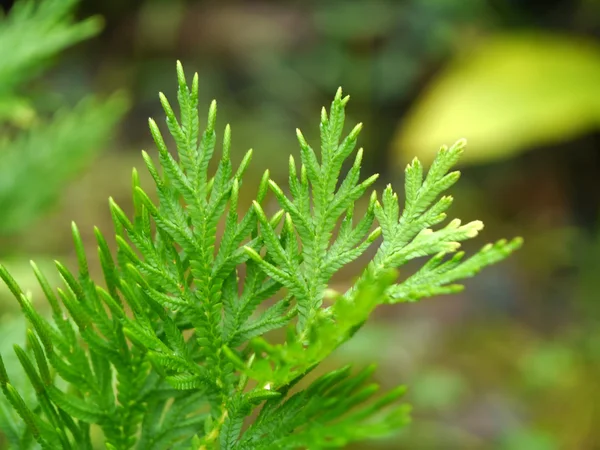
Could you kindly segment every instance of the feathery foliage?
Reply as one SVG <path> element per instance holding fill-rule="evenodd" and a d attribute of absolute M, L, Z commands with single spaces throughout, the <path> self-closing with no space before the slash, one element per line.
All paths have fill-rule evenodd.
<path fill-rule="evenodd" d="M 104 101 L 88 98 L 71 110 L 62 107 L 50 121 L 37 111 L 29 89 L 25 89 L 30 81 L 43 70 L 60 51 L 98 33 L 102 24 L 97 16 L 79 22 L 75 21 L 73 11 L 79 0 L 18 0 L 8 15 L 0 18 L 0 114 L 0 207 L 3 213 L 0 232 L 6 233 L 18 230 L 28 223 L 57 195 L 64 183 L 83 167 L 102 145 L 125 110 L 126 102 L 119 94 Z"/>
<path fill-rule="evenodd" d="M 373 191 L 364 217 L 354 220 L 354 205 L 376 181 L 376 175 L 360 181 L 362 149 L 354 152 L 361 124 L 344 137 L 344 110 L 348 100 L 339 89 L 328 112 L 323 108 L 320 121 L 320 152 L 315 152 L 298 130 L 301 165 L 289 158 L 289 195 L 265 172 L 251 208 L 239 215 L 238 198 L 252 150 L 235 167 L 230 159 L 231 131 L 228 125 L 219 140 L 216 134 L 216 102 L 211 103 L 203 133 L 199 130 L 197 74 L 189 87 L 181 65 L 177 65 L 179 118 L 164 95 L 159 96 L 166 115 L 166 126 L 175 141 L 178 159 L 170 153 L 158 125 L 151 119 L 150 130 L 158 149 L 158 163 L 144 151 L 143 160 L 156 185 L 157 205 L 140 186 L 137 170 L 133 170 L 132 187 L 135 209 L 132 219 L 111 199 L 110 204 L 118 250 L 113 258 L 105 234 L 95 229 L 104 282 L 92 281 L 79 231 L 73 223 L 72 232 L 80 267 L 75 274 L 60 263 L 56 264 L 65 285 L 55 291 L 34 263 L 33 268 L 51 306 L 52 320 L 41 316 L 8 272 L 0 267 L 0 276 L 15 296 L 29 322 L 28 349 L 14 348 L 38 398 L 35 404 L 26 403 L 12 385 L 0 363 L 0 382 L 3 392 L 28 427 L 27 436 L 9 436 L 14 448 L 26 448 L 20 442 L 33 439 L 44 449 L 92 449 L 91 427 L 100 427 L 107 449 L 283 449 L 341 447 L 351 442 L 388 435 L 408 423 L 408 406 L 402 402 L 403 386 L 381 394 L 372 379 L 372 366 L 355 372 L 346 366 L 307 383 L 302 380 L 336 348 L 351 338 L 379 304 L 411 301 L 460 289 L 457 282 L 506 257 L 521 244 L 520 239 L 488 245 L 466 261 L 458 250 L 461 241 L 475 237 L 483 225 L 477 221 L 462 225 L 456 219 L 434 230 L 444 219 L 453 198 L 441 195 L 458 180 L 458 172 L 449 172 L 464 150 L 464 140 L 441 150 L 427 174 L 417 159 L 406 168 L 406 201 L 401 211 L 397 196 L 388 185 L 380 198 Z M 381 238 L 378 250 L 354 285 L 341 294 L 328 290 L 332 276 Z M 399 282 L 396 269 L 413 258 L 431 257 L 418 272 Z M 264 207 L 267 196 L 274 195 L 281 209 L 269 216 Z M 286 340 L 275 343 L 266 333 L 285 327 Z M 222 147 L 216 172 L 210 175 L 208 168 L 218 146 Z M 342 163 L 354 154 L 354 164 L 343 176 Z M 224 227 L 217 241 L 219 223 Z"/>
<path fill-rule="evenodd" d="M 30 0 L 21 0 L 16 2 L 10 14 L 5 18 L 0 17 L 0 41 L 3 45 L 1 51 L 3 63 L 0 67 L 0 78 L 3 82 L 0 88 L 0 92 L 3 96 L 32 78 L 37 72 L 50 58 L 64 49 L 99 32 L 101 27 L 101 22 L 95 17 L 79 22 L 73 22 L 73 9 L 79 0 L 47 0 L 43 2 L 37 2 Z"/>

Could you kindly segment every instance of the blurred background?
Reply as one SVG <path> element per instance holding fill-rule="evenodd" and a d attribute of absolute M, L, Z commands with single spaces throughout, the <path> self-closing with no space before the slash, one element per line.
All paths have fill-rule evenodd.
<path fill-rule="evenodd" d="M 213 97 L 219 101 L 219 127 L 232 123 L 234 160 L 251 147 L 255 151 L 249 179 L 255 183 L 267 166 L 281 185 L 286 178 L 288 155 L 298 153 L 294 130 L 298 126 L 316 146 L 320 107 L 329 103 L 339 85 L 351 96 L 348 123 L 365 122 L 360 144 L 365 148 L 364 174 L 379 172 L 382 185 L 390 182 L 402 193 L 403 167 L 415 155 L 428 164 L 439 147 L 464 137 L 470 142 L 460 167 L 464 177 L 451 191 L 457 200 L 453 215 L 464 220 L 482 219 L 487 227 L 470 250 L 503 237 L 524 236 L 526 245 L 515 256 L 468 281 L 464 294 L 383 308 L 355 339 L 328 361 L 333 365 L 352 360 L 358 367 L 376 360 L 382 385 L 408 384 L 407 400 L 413 405 L 413 424 L 391 440 L 354 448 L 421 449 L 583 450 L 600 448 L 600 204 L 600 0 L 323 0 L 319 1 L 45 0 L 35 9 L 28 0 L 3 1 L 0 26 L 0 257 L 22 285 L 30 289 L 39 308 L 46 307 L 27 261 L 33 259 L 50 274 L 54 259 L 75 263 L 68 224 L 74 219 L 93 252 L 93 226 L 111 230 L 107 198 L 112 195 L 124 208 L 130 207 L 130 168 L 141 167 L 140 149 L 154 150 L 147 128 L 147 116 L 163 119 L 157 94 L 175 95 L 175 61 L 180 58 L 189 75 L 199 72 L 202 115 Z M 23 340 L 23 327 L 17 304 L 2 286 L 0 290 L 0 351 L 9 358 L 12 343 Z M 336 280 L 341 286 L 360 272 L 360 261 Z M 0 426 L 7 409 L 0 403 Z"/>

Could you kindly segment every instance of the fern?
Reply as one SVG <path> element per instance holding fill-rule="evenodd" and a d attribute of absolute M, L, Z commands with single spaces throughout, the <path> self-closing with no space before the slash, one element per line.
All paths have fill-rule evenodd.
<path fill-rule="evenodd" d="M 520 239 L 488 245 L 468 260 L 458 250 L 461 241 L 475 237 L 483 226 L 477 221 L 462 225 L 456 219 L 434 230 L 444 219 L 453 198 L 441 195 L 458 180 L 458 172 L 449 172 L 464 150 L 464 140 L 441 150 L 426 176 L 417 159 L 406 168 L 405 206 L 401 211 L 397 196 L 388 185 L 380 198 L 373 191 L 364 217 L 354 220 L 354 205 L 375 182 L 376 176 L 360 180 L 362 149 L 354 152 L 361 124 L 343 138 L 346 98 L 339 89 L 328 113 L 323 109 L 320 122 L 321 151 L 314 151 L 298 130 L 301 165 L 290 158 L 289 195 L 264 173 L 251 208 L 239 216 L 238 198 L 252 154 L 250 150 L 235 169 L 230 157 L 231 131 L 227 125 L 220 140 L 216 131 L 216 102 L 211 104 L 203 133 L 199 131 L 197 74 L 188 86 L 181 65 L 177 64 L 179 117 L 161 93 L 167 127 L 175 142 L 178 159 L 169 152 L 158 125 L 150 119 L 150 130 L 158 149 L 158 164 L 144 151 L 143 160 L 156 185 L 157 205 L 141 187 L 136 169 L 132 177 L 134 212 L 132 219 L 111 199 L 110 206 L 118 250 L 113 258 L 105 234 L 95 229 L 104 281 L 100 284 L 91 279 L 84 247 L 75 224 L 72 231 L 80 267 L 76 274 L 56 263 L 65 285 L 54 292 L 37 266 L 33 268 L 53 310 L 52 321 L 38 314 L 9 273 L 0 267 L 0 275 L 19 302 L 30 326 L 28 350 L 15 350 L 39 400 L 34 410 L 19 396 L 0 363 L 0 385 L 41 448 L 91 448 L 90 426 L 102 428 L 106 449 L 280 449 L 342 447 L 348 443 L 392 434 L 409 421 L 408 408 L 402 401 L 403 386 L 382 394 L 371 380 L 372 366 L 354 373 L 349 366 L 324 375 L 307 385 L 303 378 L 337 348 L 353 336 L 379 304 L 411 301 L 460 289 L 457 282 L 506 257 L 520 245 Z M 341 294 L 328 290 L 333 275 L 381 238 L 378 250 L 354 285 Z M 417 273 L 399 282 L 396 269 L 411 259 L 426 256 L 430 258 Z M 274 195 L 281 209 L 269 216 L 263 206 L 268 195 Z M 273 342 L 266 336 L 270 330 L 287 329 L 284 342 Z M 208 173 L 219 139 L 222 153 L 215 174 Z M 343 176 L 343 163 L 354 154 L 354 164 Z M 220 222 L 224 228 L 219 242 L 216 237 Z"/>
<path fill-rule="evenodd" d="M 78 22 L 74 21 L 73 12 L 79 0 L 18 0 L 8 15 L 0 18 L 0 123 L 0 206 L 3 213 L 0 233 L 6 234 L 17 231 L 29 223 L 55 198 L 67 180 L 80 171 L 101 147 L 126 108 L 126 101 L 120 94 L 103 101 L 88 97 L 73 109 L 62 107 L 50 120 L 37 112 L 30 94 L 25 96 L 27 83 L 42 72 L 59 52 L 98 33 L 101 28 L 101 22 L 97 16 Z"/>
<path fill-rule="evenodd" d="M 73 21 L 73 9 L 79 0 L 47 0 L 43 2 L 36 2 L 29 0 L 21 0 L 16 2 L 11 13 L 0 21 L 0 40 L 3 44 L 2 49 L 3 64 L 0 68 L 0 77 L 3 81 L 0 92 L 6 92 L 15 88 L 31 78 L 48 59 L 64 49 L 99 32 L 101 27 L 99 19 L 95 17 L 77 23 Z"/>

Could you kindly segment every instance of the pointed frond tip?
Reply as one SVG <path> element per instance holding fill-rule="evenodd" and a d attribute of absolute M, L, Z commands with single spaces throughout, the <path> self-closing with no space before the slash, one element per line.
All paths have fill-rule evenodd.
<path fill-rule="evenodd" d="M 182 86 L 186 84 L 185 74 L 184 71 L 183 66 L 180 60 L 177 60 L 176 65 L 177 76 L 179 85 Z"/>
<path fill-rule="evenodd" d="M 461 138 L 456 141 L 452 146 L 442 145 L 439 150 L 437 154 L 436 158 L 448 158 L 450 155 L 457 159 L 462 155 L 467 146 L 467 138 Z M 416 170 L 422 170 L 422 164 L 419 159 L 416 155 L 405 167 L 405 171 Z"/>

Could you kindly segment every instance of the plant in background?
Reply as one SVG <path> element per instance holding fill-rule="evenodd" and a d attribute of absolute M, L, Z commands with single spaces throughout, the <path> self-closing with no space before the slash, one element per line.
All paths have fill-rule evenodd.
<path fill-rule="evenodd" d="M 89 96 L 72 108 L 66 107 L 64 99 L 48 95 L 48 89 L 37 84 L 38 79 L 53 60 L 67 48 L 98 33 L 102 26 L 97 17 L 76 21 L 72 12 L 79 2 L 75 0 L 17 0 L 9 15 L 3 16 L 0 8 L 0 207 L 1 214 L 0 236 L 5 238 L 1 252 L 3 256 L 12 255 L 11 267 L 15 276 L 27 286 L 34 283 L 33 277 L 23 277 L 19 270 L 23 262 L 16 253 L 20 240 L 13 237 L 38 217 L 55 199 L 71 178 L 84 168 L 104 145 L 126 108 L 125 98 L 117 94 L 103 101 Z M 19 417 L 3 396 L 0 400 L 0 429 L 7 435 L 23 435 L 24 425 L 15 423 Z M 4 301 L 0 304 L 2 343 L 10 342 L 23 323 L 21 319 L 11 318 L 6 313 L 10 302 Z M 15 357 L 6 360 L 6 365 L 22 395 L 28 400 L 35 400 L 35 394 L 25 382 L 20 382 L 27 377 Z M 28 436 L 15 448 L 28 448 Z M 0 298 L 5 301 L 9 292 L 3 289 Z M 0 448 L 5 442 L 5 437 L 0 434 Z M 58 107 L 59 111 L 51 113 Z"/>
<path fill-rule="evenodd" d="M 78 4 L 78 0 L 47 0 L 40 2 L 29 0 L 19 0 L 5 18 L 0 15 L 0 112 L 0 207 L 2 214 L 0 234 L 7 234 L 17 231 L 37 217 L 44 206 L 53 201 L 67 181 L 87 164 L 97 149 L 101 148 L 125 110 L 125 102 L 121 96 L 114 96 L 105 101 L 87 98 L 71 110 L 63 109 L 55 114 L 51 121 L 38 113 L 31 93 L 23 94 L 24 86 L 43 70 L 49 60 L 65 49 L 98 33 L 102 25 L 96 17 L 79 22 L 74 22 L 73 9 Z"/>
<path fill-rule="evenodd" d="M 91 280 L 81 238 L 75 224 L 72 230 L 79 262 L 78 274 L 56 263 L 65 285 L 55 291 L 34 263 L 33 269 L 53 310 L 53 323 L 34 310 L 30 299 L 3 267 L 0 274 L 20 304 L 30 326 L 27 349 L 16 346 L 14 350 L 37 394 L 37 403 L 27 404 L 14 388 L 0 364 L 0 383 L 5 395 L 28 426 L 25 435 L 8 435 L 15 449 L 29 437 L 45 449 L 92 449 L 91 428 L 101 429 L 106 449 L 282 449 L 335 447 L 392 433 L 408 422 L 408 407 L 401 402 L 403 386 L 378 396 L 371 367 L 354 372 L 347 366 L 308 382 L 302 380 L 336 348 L 351 338 L 379 304 L 406 302 L 462 289 L 456 282 L 507 256 L 521 244 L 520 239 L 489 244 L 467 260 L 458 249 L 461 241 L 475 237 L 483 226 L 479 220 L 462 225 L 458 218 L 434 230 L 445 218 L 453 198 L 441 195 L 459 179 L 459 172 L 449 172 L 464 150 L 464 140 L 441 150 L 426 175 L 416 158 L 406 169 L 406 196 L 403 210 L 389 185 L 380 198 L 373 191 L 364 217 L 354 219 L 354 203 L 367 193 L 377 176 L 360 181 L 362 149 L 354 152 L 361 124 L 343 138 L 344 110 L 348 100 L 339 89 L 328 113 L 323 109 L 320 122 L 321 152 L 315 152 L 299 132 L 301 168 L 290 157 L 289 196 L 265 172 L 253 205 L 242 217 L 238 217 L 238 195 L 253 152 L 249 151 L 235 171 L 230 160 L 231 130 L 225 126 L 220 160 L 213 177 L 207 172 L 216 146 L 216 103 L 211 103 L 205 130 L 200 136 L 197 105 L 198 76 L 189 88 L 178 64 L 179 120 L 165 96 L 160 95 L 168 128 L 176 143 L 178 160 L 170 154 L 157 124 L 150 119 L 150 129 L 158 148 L 160 170 L 145 151 L 142 157 L 157 186 L 158 206 L 140 186 L 137 172 L 133 170 L 134 219 L 130 219 L 111 199 L 110 203 L 118 248 L 114 259 L 105 236 L 96 228 L 99 257 L 105 277 L 102 286 Z M 344 294 L 328 290 L 331 278 L 340 268 L 356 259 L 382 235 L 380 247 L 357 281 Z M 398 282 L 396 269 L 413 258 L 432 256 L 416 273 Z M 269 216 L 263 208 L 267 195 L 274 195 L 281 209 Z M 284 327 L 287 331 L 284 342 L 276 342 L 267 332 Z M 341 165 L 354 154 L 354 164 L 343 178 Z M 218 223 L 225 225 L 220 240 L 216 240 Z"/>

